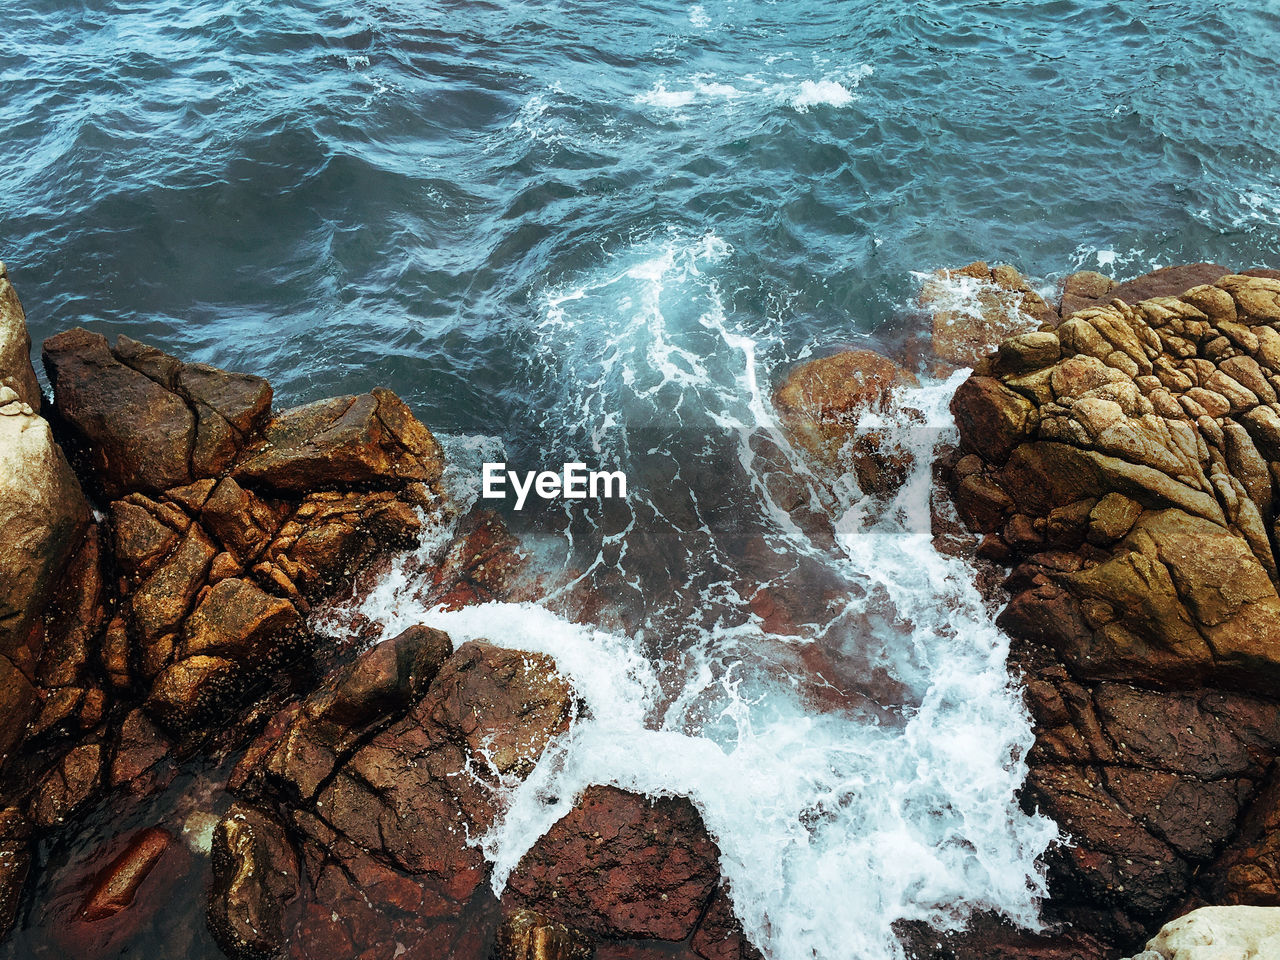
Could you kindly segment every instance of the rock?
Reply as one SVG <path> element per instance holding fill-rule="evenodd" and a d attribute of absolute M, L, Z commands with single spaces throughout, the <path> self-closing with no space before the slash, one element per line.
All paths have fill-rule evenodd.
<path fill-rule="evenodd" d="M 1019 337 L 1003 343 L 994 360 L 958 390 L 953 404 L 963 454 L 949 469 L 961 518 L 985 535 L 984 555 L 1011 567 L 1005 586 L 1011 597 L 998 622 L 1014 639 L 1010 660 L 1023 673 L 1036 732 L 1022 803 L 1054 818 L 1074 842 L 1049 854 L 1050 916 L 1124 943 L 1145 935 L 1186 902 L 1280 903 L 1280 857 L 1270 831 L 1280 828 L 1269 770 L 1280 752 L 1280 630 L 1273 461 L 1280 455 L 1280 347 L 1270 325 L 1280 318 L 1280 282 L 1232 274 L 1211 264 L 1158 272 L 1107 291 L 1098 277 L 1076 277 L 1067 285 L 1073 296 L 1104 295 L 1108 301 L 1067 311 L 1055 332 L 1060 354 Z"/>
<path fill-rule="evenodd" d="M 367 738 L 370 725 L 386 724 L 403 715 L 424 693 L 453 649 L 447 634 L 418 625 L 372 647 L 347 667 L 337 672 L 318 693 L 312 694 L 271 747 L 263 769 L 310 800 L 361 740 Z"/>
<path fill-rule="evenodd" d="M 301 618 L 291 602 L 268 594 L 249 580 L 230 578 L 221 581 L 209 589 L 186 621 L 180 656 L 217 655 L 239 662 L 279 664 L 283 655 L 277 647 L 287 648 L 296 641 L 302 629 Z"/>
<path fill-rule="evenodd" d="M 1158 297 L 1177 297 L 1192 288 L 1200 285 L 1213 284 L 1231 272 L 1218 264 L 1202 263 L 1165 267 L 1117 285 L 1109 291 L 1109 296 L 1129 304 L 1135 304 Z"/>
<path fill-rule="evenodd" d="M 31 342 L 26 325 L 24 312 L 18 297 L 10 281 L 4 264 L 0 262 L 0 388 L 8 387 L 15 393 L 18 401 L 27 404 L 35 415 L 39 415 L 41 403 L 41 393 L 30 358 Z"/>
<path fill-rule="evenodd" d="M 571 811 L 532 847 L 508 880 L 508 899 L 573 927 L 601 936 L 683 940 L 691 935 L 719 883 L 719 851 L 704 829 L 700 816 L 687 799 L 651 799 L 609 787 L 590 787 Z"/>
<path fill-rule="evenodd" d="M 528 910 L 517 910 L 504 920 L 498 932 L 494 960 L 591 960 L 594 945 L 591 940 L 580 932 Z"/>
<path fill-rule="evenodd" d="M 1065 320 L 1079 310 L 1106 301 L 1115 285 L 1111 278 L 1093 271 L 1079 271 L 1068 276 L 1064 281 L 1063 292 L 1059 310 L 1061 317 Z"/>
<path fill-rule="evenodd" d="M 824 472 L 829 483 L 835 483 L 848 469 L 854 472 L 863 491 L 887 496 L 901 486 L 912 462 L 909 452 L 893 444 L 889 433 L 879 430 L 857 431 L 858 420 L 868 411 L 885 413 L 895 390 L 916 385 L 916 376 L 890 359 L 869 350 L 853 350 L 810 361 L 792 369 L 774 393 L 773 404 L 792 442 L 808 452 Z"/>
<path fill-rule="evenodd" d="M 74 747 L 37 783 L 29 803 L 28 813 L 33 825 L 45 829 L 63 824 L 75 812 L 92 797 L 101 786 L 102 748 L 99 743 L 90 742 Z"/>
<path fill-rule="evenodd" d="M 1280 956 L 1280 907 L 1211 906 L 1198 909 L 1165 925 L 1147 945 L 1147 950 L 1160 960 L 1251 960 Z"/>
<path fill-rule="evenodd" d="M 196 420 L 184 400 L 114 357 L 103 336 L 77 327 L 49 339 L 44 344 L 42 357 L 54 392 L 54 408 L 85 448 L 95 476 L 106 496 L 113 499 L 132 491 L 156 492 L 191 481 L 191 455 L 196 439 Z"/>
<path fill-rule="evenodd" d="M 19 809 L 11 807 L 0 809 L 0 937 L 6 936 L 13 926 L 21 902 L 23 890 L 30 868 L 32 856 L 30 841 L 31 833 L 31 824 Z"/>
<path fill-rule="evenodd" d="M 141 709 L 134 709 L 128 713 L 121 724 L 118 740 L 110 769 L 110 782 L 112 786 L 121 786 L 133 783 L 149 771 L 169 754 L 170 742 Z"/>
<path fill-rule="evenodd" d="M 278 490 L 305 491 L 321 487 L 348 487 L 359 484 L 400 485 L 409 481 L 435 482 L 442 474 L 442 454 L 432 435 L 408 413 L 402 402 L 389 391 L 376 390 L 370 394 L 321 401 L 284 412 L 267 425 L 263 442 L 236 467 L 233 475 L 243 483 L 264 485 Z"/>
<path fill-rule="evenodd" d="M 88 527 L 88 507 L 70 467 L 53 438 L 48 424 L 15 396 L 9 387 L 0 387 L 0 528 L 6 533 L 0 549 L 0 656 L 13 661 L 20 660 L 19 648 L 26 644 L 31 629 L 40 616 L 71 552 L 78 547 Z M 0 757 L 13 746 L 13 725 L 8 723 L 0 738 Z"/>
<path fill-rule="evenodd" d="M 108 918 L 131 906 L 140 887 L 173 841 L 172 835 L 160 828 L 154 827 L 143 831 L 130 840 L 126 849 L 99 874 L 80 911 L 80 918 L 91 922 Z"/>
<path fill-rule="evenodd" d="M 991 268 L 979 261 L 957 270 L 940 270 L 924 282 L 920 296 L 920 305 L 930 313 L 934 353 L 939 359 L 954 366 L 973 366 L 984 358 L 1003 340 L 1013 335 L 1033 330 L 1042 325 L 1055 326 L 1058 313 L 1032 290 L 1026 278 L 1011 268 L 1002 266 Z"/>
<path fill-rule="evenodd" d="M 466 919 L 485 909 L 487 864 L 468 839 L 482 834 L 494 823 L 498 784 L 526 775 L 551 739 L 566 730 L 573 704 L 572 691 L 549 658 L 472 641 L 447 657 L 448 637 L 427 628 L 414 628 L 366 652 L 298 706 L 274 720 L 264 743 L 253 745 L 232 779 L 242 794 L 275 808 L 301 839 L 301 855 L 306 865 L 300 921 L 289 949 L 294 956 L 329 955 L 335 949 L 353 957 L 395 941 L 428 954 L 467 955 L 482 948 L 477 944 L 463 945 L 468 930 L 485 929 Z"/>
<path fill-rule="evenodd" d="M 222 949 L 234 960 L 270 960 L 280 955 L 291 931 L 288 909 L 299 897 L 299 864 L 282 825 L 267 813 L 251 806 L 237 803 L 216 826 L 212 850 L 212 878 L 208 912 L 209 926 Z"/>
<path fill-rule="evenodd" d="M 224 715 L 229 707 L 236 702 L 245 682 L 240 670 L 235 663 L 223 657 L 196 655 L 178 661 L 163 669 L 156 678 L 147 701 L 148 710 L 166 727 L 178 734 L 191 732 L 205 722 Z"/>

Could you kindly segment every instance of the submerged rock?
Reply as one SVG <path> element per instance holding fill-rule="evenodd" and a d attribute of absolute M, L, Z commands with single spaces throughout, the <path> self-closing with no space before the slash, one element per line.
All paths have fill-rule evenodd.
<path fill-rule="evenodd" d="M 1044 326 L 1054 327 L 1058 320 L 1057 311 L 1032 289 L 1028 280 L 1012 267 L 1001 265 L 994 267 L 980 261 L 955 270 L 940 270 L 924 280 L 919 298 L 921 306 L 930 314 L 933 351 L 939 360 L 954 367 L 970 367 L 985 357 L 999 343 L 1008 337 Z"/>
<path fill-rule="evenodd" d="M 828 484 L 835 484 L 846 471 L 853 471 L 862 492 L 889 496 L 903 483 L 912 463 L 910 452 L 894 443 L 888 431 L 857 428 L 865 413 L 887 413 L 895 390 L 917 384 L 915 375 L 892 360 L 870 350 L 852 350 L 806 362 L 790 370 L 773 395 L 773 405 L 792 443 L 808 453 Z"/>
<path fill-rule="evenodd" d="M 80 919 L 91 922 L 106 919 L 130 907 L 141 886 L 173 842 L 173 836 L 161 828 L 148 828 L 132 839 L 124 851 L 113 860 L 98 876 L 80 911 Z"/>

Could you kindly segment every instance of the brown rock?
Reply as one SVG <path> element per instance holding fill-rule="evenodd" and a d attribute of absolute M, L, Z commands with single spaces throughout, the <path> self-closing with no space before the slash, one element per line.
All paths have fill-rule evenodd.
<path fill-rule="evenodd" d="M 975 376 L 965 381 L 957 390 L 951 402 L 951 409 L 961 430 L 962 444 L 979 442 L 984 456 L 993 464 L 1003 463 L 1014 448 L 1034 434 L 1038 421 L 1038 413 L 1032 403 L 992 378 Z"/>
<path fill-rule="evenodd" d="M 530 910 L 517 910 L 504 920 L 498 931 L 494 960 L 591 960 L 594 945 L 591 940 L 579 931 L 552 921 Z"/>
<path fill-rule="evenodd" d="M 1197 263 L 1165 267 L 1117 285 L 1110 292 L 1110 297 L 1132 305 L 1157 297 L 1176 297 L 1194 287 L 1214 283 L 1231 272 L 1224 267 L 1210 263 Z"/>
<path fill-rule="evenodd" d="M 103 756 L 101 744 L 85 743 L 71 749 L 37 784 L 29 806 L 29 817 L 35 825 L 45 829 L 62 824 L 99 789 Z"/>
<path fill-rule="evenodd" d="M 160 730 L 150 721 L 142 710 L 134 709 L 127 714 L 121 725 L 117 746 L 111 763 L 110 780 L 112 786 L 120 786 L 132 783 L 144 775 L 169 754 L 170 743 Z"/>
<path fill-rule="evenodd" d="M 609 787 L 591 787 L 574 808 L 528 851 L 508 882 L 508 898 L 566 924 L 603 936 L 682 940 L 689 936 L 708 904 L 719 880 L 718 852 L 691 803 L 684 799 L 653 800 Z"/>
<path fill-rule="evenodd" d="M 279 955 L 286 943 L 291 928 L 289 910 L 299 893 L 299 864 L 282 825 L 266 812 L 254 807 L 236 803 L 215 829 L 212 851 L 212 880 L 208 911 L 209 926 L 222 949 L 234 960 L 268 960 Z"/>
<path fill-rule="evenodd" d="M 885 495 L 893 493 L 904 481 L 912 460 L 908 451 L 894 444 L 891 437 L 883 431 L 856 431 L 858 421 L 867 410 L 886 411 L 893 391 L 918 383 L 914 375 L 891 360 L 869 350 L 854 350 L 810 361 L 792 370 L 774 393 L 773 403 L 792 442 L 806 450 L 833 483 L 851 467 L 864 491 Z"/>
<path fill-rule="evenodd" d="M 939 359 L 956 366 L 973 366 L 985 358 L 1004 338 L 1033 330 L 1042 323 L 1055 324 L 1057 313 L 1031 290 L 1025 278 L 1010 268 L 997 267 L 993 271 L 980 261 L 958 270 L 941 270 L 923 284 L 920 296 L 920 305 L 930 312 L 933 348 Z M 959 302 L 953 280 L 958 277 L 967 279 L 969 288 L 965 292 L 963 302 Z"/>
<path fill-rule="evenodd" d="M 0 937 L 6 936 L 14 923 L 31 863 L 30 823 L 19 809 L 11 807 L 0 810 Z"/>
<path fill-rule="evenodd" d="M 76 327 L 44 342 L 43 359 L 54 393 L 54 408 L 84 446 L 95 478 L 110 499 L 135 490 L 155 492 L 191 481 L 190 457 L 195 443 L 195 418 L 182 399 L 114 357 L 102 336 Z"/>
<path fill-rule="evenodd" d="M 153 827 L 142 831 L 131 840 L 126 849 L 99 874 L 80 911 L 80 919 L 91 922 L 106 919 L 131 906 L 140 888 L 173 841 L 172 835 L 160 828 Z"/>
<path fill-rule="evenodd" d="M 190 731 L 203 722 L 218 716 L 233 702 L 244 685 L 242 675 L 236 664 L 222 657 L 197 655 L 178 661 L 163 669 L 156 678 L 147 701 L 147 707 L 162 724 L 179 733 Z"/>
<path fill-rule="evenodd" d="M 185 623 L 180 656 L 215 655 L 248 665 L 277 663 L 298 638 L 302 628 L 301 618 L 291 602 L 270 595 L 248 580 L 233 578 L 220 581 L 205 594 Z"/>
<path fill-rule="evenodd" d="M 322 487 L 343 488 L 359 484 L 398 486 L 410 481 L 435 482 L 442 473 L 441 451 L 432 436 L 389 391 L 325 400 L 283 412 L 266 426 L 264 442 L 235 468 L 233 475 L 243 483 L 264 485 L 279 490 L 304 491 Z"/>

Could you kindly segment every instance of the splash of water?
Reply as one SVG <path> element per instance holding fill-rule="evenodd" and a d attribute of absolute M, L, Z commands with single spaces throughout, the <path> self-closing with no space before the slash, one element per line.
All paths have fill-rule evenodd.
<path fill-rule="evenodd" d="M 388 633 L 418 621 L 446 630 L 458 644 L 476 638 L 551 655 L 586 705 L 567 734 L 550 746 L 528 781 L 508 785 L 502 817 L 479 842 L 491 863 L 497 892 L 527 849 L 594 783 L 692 799 L 721 849 L 721 869 L 748 937 L 772 960 L 902 957 L 893 924 L 921 919 L 940 929 L 957 929 L 977 910 L 992 910 L 1034 927 L 1045 880 L 1036 860 L 1058 833 L 1050 821 L 1021 812 L 1014 798 L 1032 739 L 1028 718 L 1006 670 L 1007 641 L 994 626 L 964 561 L 937 553 L 929 536 L 932 459 L 938 444 L 954 438 L 946 403 L 962 375 L 901 393 L 890 412 L 867 417 L 859 428 L 886 431 L 915 458 L 908 481 L 890 502 L 872 505 L 851 480 L 821 494 L 838 549 L 820 548 L 798 528 L 763 478 L 766 462 L 788 464 L 812 503 L 821 488 L 774 418 L 758 369 L 768 334 L 734 320 L 714 280 L 715 270 L 733 251 L 711 234 L 691 240 L 673 236 L 644 241 L 577 284 L 547 292 L 535 327 L 544 372 L 561 384 L 560 401 L 544 413 L 567 451 L 580 445 L 641 467 L 654 455 L 676 466 L 674 486 L 696 504 L 704 493 L 690 477 L 714 466 L 738 522 L 731 527 L 707 508 L 692 525 L 673 516 L 657 488 L 639 485 L 629 522 L 596 531 L 597 564 L 646 583 L 644 537 L 656 538 L 669 556 L 680 550 L 714 574 L 667 585 L 682 615 L 678 623 L 649 606 L 643 629 L 626 634 L 568 620 L 537 604 L 492 603 L 447 613 L 416 604 L 407 561 L 362 601 L 361 612 L 383 623 Z M 744 522 L 782 558 L 819 560 L 844 589 L 830 618 L 784 636 L 771 634 L 747 602 L 754 588 L 782 588 L 788 577 L 750 581 L 759 572 L 734 552 Z M 796 667 L 796 651 L 856 654 L 894 680 L 898 699 L 873 710 L 813 698 L 813 680 Z M 466 467 L 451 473 L 455 499 L 475 498 Z M 461 464 L 484 453 L 475 439 L 450 448 Z M 694 438 L 699 431 L 723 442 L 701 447 Z"/>

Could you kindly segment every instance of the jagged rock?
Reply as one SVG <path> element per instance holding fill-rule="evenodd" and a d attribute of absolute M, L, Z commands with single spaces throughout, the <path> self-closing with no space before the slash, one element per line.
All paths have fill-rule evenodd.
<path fill-rule="evenodd" d="M 481 947 L 460 945 L 471 925 L 461 918 L 488 894 L 483 884 L 488 869 L 482 855 L 467 839 L 481 835 L 494 821 L 498 779 L 524 776 L 552 738 L 565 730 L 572 711 L 572 691 L 547 657 L 471 641 L 449 656 L 449 638 L 432 629 L 414 628 L 365 652 L 302 703 L 280 715 L 232 775 L 233 786 L 260 805 L 273 805 L 303 840 L 300 852 L 307 867 L 299 921 L 290 939 L 290 955 L 301 957 L 341 950 L 347 956 L 397 941 L 412 949 L 463 956 Z"/>
<path fill-rule="evenodd" d="M 68 424 L 86 450 L 95 476 L 107 497 L 115 498 L 132 491 L 156 492 L 191 481 L 191 452 L 195 443 L 195 418 L 183 399 L 114 357 L 104 336 L 77 327 L 44 341 L 42 356 L 54 393 L 54 406 L 59 417 Z"/>
<path fill-rule="evenodd" d="M 202 724 L 223 715 L 227 704 L 234 701 L 246 684 L 246 679 L 237 664 L 223 657 L 196 655 L 178 661 L 163 669 L 156 678 L 147 701 L 148 710 L 165 726 L 179 734 L 191 732 Z"/>
<path fill-rule="evenodd" d="M 103 751 L 100 743 L 90 742 L 72 748 L 36 785 L 29 803 L 28 815 L 35 826 L 46 829 L 64 823 L 100 786 Z"/>
<path fill-rule="evenodd" d="M 912 463 L 909 452 L 893 442 L 890 434 L 882 430 L 855 430 L 860 417 L 867 411 L 885 412 L 895 389 L 917 384 L 914 374 L 889 359 L 869 350 L 853 350 L 809 361 L 791 370 L 774 393 L 773 404 L 793 443 L 806 450 L 827 473 L 829 482 L 836 480 L 848 469 L 852 469 L 863 492 L 889 494 L 901 486 Z"/>
<path fill-rule="evenodd" d="M 508 880 L 508 899 L 573 927 L 601 936 L 683 940 L 691 935 L 719 883 L 718 849 L 706 832 L 700 817 L 688 799 L 652 799 L 609 787 L 589 788 L 572 810 L 532 847 Z"/>
<path fill-rule="evenodd" d="M 143 710 L 135 708 L 129 712 L 121 723 L 114 755 L 112 759 L 109 777 L 111 786 L 121 786 L 133 783 L 149 771 L 169 754 L 171 745 L 168 739 L 149 719 Z"/>
<path fill-rule="evenodd" d="M 222 949 L 234 960 L 272 960 L 280 955 L 289 935 L 288 910 L 299 894 L 299 863 L 281 823 L 265 811 L 237 802 L 215 828 L 212 852 L 212 878 L 208 912 L 209 925 Z"/>
<path fill-rule="evenodd" d="M 955 366 L 972 366 L 985 357 L 1001 341 L 1015 334 L 1031 331 L 1043 325 L 1054 326 L 1058 319 L 1057 312 L 1032 289 L 1025 277 L 1009 266 L 989 267 L 986 263 L 976 262 L 956 270 L 939 270 L 922 285 L 920 303 L 931 315 L 932 340 L 934 352 L 939 359 Z M 957 299 L 956 284 L 961 284 L 965 296 Z"/>
<path fill-rule="evenodd" d="M 986 536 L 986 555 L 1008 561 L 1011 600 L 998 621 L 1015 638 L 1012 659 L 1024 671 L 1036 735 L 1023 802 L 1052 816 L 1074 840 L 1050 856 L 1051 912 L 1121 941 L 1141 935 L 1193 895 L 1231 902 L 1277 902 L 1269 766 L 1280 753 L 1280 599 L 1277 588 L 1274 463 L 1280 451 L 1280 343 L 1272 325 L 1280 319 L 1280 283 L 1270 278 L 1228 274 L 1211 264 L 1162 271 L 1107 291 L 1099 278 L 1074 278 L 1067 286 L 1074 296 L 1096 291 L 1110 302 L 1067 311 L 1055 332 L 1060 350 L 1011 341 L 958 391 L 953 405 L 963 452 L 950 474 L 961 517 Z"/>
<path fill-rule="evenodd" d="M 494 960 L 591 960 L 594 946 L 590 939 L 580 932 L 529 910 L 517 910 L 504 920 L 498 931 Z"/>
<path fill-rule="evenodd" d="M 321 487 L 346 487 L 359 484 L 400 485 L 409 481 L 434 482 L 442 473 L 441 451 L 431 434 L 414 419 L 402 402 L 390 391 L 378 389 L 369 394 L 321 401 L 284 412 L 267 425 L 263 443 L 235 468 L 234 476 L 241 481 L 287 491 L 306 491 Z"/>
<path fill-rule="evenodd" d="M 161 828 L 153 827 L 142 831 L 130 841 L 125 850 L 112 861 L 98 876 L 84 902 L 79 915 L 81 919 L 92 922 L 108 918 L 131 906 L 140 887 L 173 842 L 173 836 Z"/>

